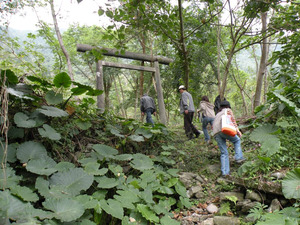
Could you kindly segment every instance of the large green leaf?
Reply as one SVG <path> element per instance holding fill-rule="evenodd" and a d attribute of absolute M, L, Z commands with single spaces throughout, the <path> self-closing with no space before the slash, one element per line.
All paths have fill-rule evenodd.
<path fill-rule="evenodd" d="M 77 120 L 75 122 L 78 127 L 82 130 L 86 130 L 90 128 L 92 125 L 93 124 L 89 121 Z"/>
<path fill-rule="evenodd" d="M 127 137 L 133 141 L 138 142 L 143 142 L 144 141 L 144 137 L 139 135 L 129 135 L 131 136 Z"/>
<path fill-rule="evenodd" d="M 100 176 L 101 176 L 105 175 L 108 171 L 108 169 L 107 168 L 103 168 L 99 169 L 100 165 L 99 163 L 95 161 L 96 162 L 89 162 L 84 165 L 84 169 L 87 173 L 97 176 L 95 175 Z"/>
<path fill-rule="evenodd" d="M 57 197 L 55 192 L 54 194 L 53 190 L 50 194 L 49 184 L 50 185 L 48 180 L 46 180 L 42 177 L 41 176 L 37 178 L 35 184 L 35 188 L 40 192 L 38 193 L 46 198 L 54 198 L 52 197 L 60 198 L 58 197 L 62 196 L 62 194 Z"/>
<path fill-rule="evenodd" d="M 22 163 L 26 163 L 31 159 L 39 159 L 43 157 L 47 156 L 47 152 L 45 148 L 41 143 L 30 141 L 26 142 L 25 142 L 18 147 L 17 152 L 17 157 L 21 162 Z"/>
<path fill-rule="evenodd" d="M 124 213 L 123 207 L 121 206 L 120 202 L 117 201 L 112 199 L 108 199 L 107 201 L 105 200 L 100 200 L 100 204 L 102 209 L 107 213 L 118 219 L 122 220 Z"/>
<path fill-rule="evenodd" d="M 140 195 L 142 199 L 143 198 L 145 201 L 145 202 L 151 204 L 155 204 L 155 202 L 153 200 L 153 195 L 152 191 L 153 192 L 150 186 L 147 186 L 145 190 L 143 192 L 142 191 Z"/>
<path fill-rule="evenodd" d="M 0 188 L 3 189 L 13 187 L 18 184 L 21 179 L 21 177 L 15 175 L 15 171 L 12 168 L 8 167 L 5 170 L 1 169 L 0 170 Z"/>
<path fill-rule="evenodd" d="M 115 149 L 109 146 L 100 144 L 95 144 L 94 146 L 93 144 L 93 149 L 101 156 L 105 158 L 110 158 L 118 154 L 118 150 Z"/>
<path fill-rule="evenodd" d="M 52 140 L 59 140 L 61 139 L 61 135 L 57 131 L 47 124 L 45 124 L 44 123 L 43 128 L 38 128 L 38 130 L 39 134 L 43 137 L 48 138 Z"/>
<path fill-rule="evenodd" d="M 10 140 L 18 138 L 23 138 L 24 136 L 24 130 L 23 128 L 19 128 L 12 126 L 11 126 L 8 131 L 8 137 Z"/>
<path fill-rule="evenodd" d="M 73 163 L 67 162 L 59 162 L 55 167 L 59 172 L 66 171 L 72 168 L 75 168 L 75 165 Z"/>
<path fill-rule="evenodd" d="M 7 162 L 12 162 L 10 163 L 16 162 L 17 158 L 16 160 L 16 154 L 17 144 L 15 143 L 11 144 L 10 143 L 7 147 L 6 158 Z M 5 143 L 1 143 L 1 140 L 0 142 L 0 159 L 3 159 L 4 155 L 4 151 L 3 147 L 5 146 Z"/>
<path fill-rule="evenodd" d="M 84 211 L 84 209 L 82 205 L 78 202 L 74 200 L 70 199 L 47 199 L 43 204 L 43 205 L 46 209 L 50 210 L 54 213 L 54 217 L 58 219 L 63 222 L 68 222 L 73 221 L 79 218 L 83 215 Z"/>
<path fill-rule="evenodd" d="M 112 126 L 109 130 L 111 133 L 118 137 L 124 138 L 125 136 L 122 134 L 121 133 L 119 130 L 113 127 Z"/>
<path fill-rule="evenodd" d="M 74 198 L 74 199 L 80 203 L 82 204 L 85 209 L 92 209 L 96 207 L 98 203 L 98 200 L 93 198 L 92 196 L 88 195 L 79 195 Z"/>
<path fill-rule="evenodd" d="M 24 92 L 17 90 L 16 90 L 13 88 L 7 88 L 7 92 L 12 95 L 22 99 L 26 99 L 33 100 L 35 99 L 33 98 L 26 96 Z"/>
<path fill-rule="evenodd" d="M 6 77 L 7 84 L 8 83 L 13 84 L 17 84 L 18 82 L 18 78 L 15 74 L 14 72 L 9 69 L 7 70 L 1 70 L 1 84 L 4 78 L 5 75 Z"/>
<path fill-rule="evenodd" d="M 52 218 L 52 213 L 51 213 L 33 208 L 33 206 L 29 203 L 25 203 L 13 196 L 7 191 L 0 191 L 0 212 L 2 211 L 3 213 L 0 218 L 0 224 L 7 224 L 8 219 L 10 219 L 14 221 L 16 221 L 20 220 L 20 222 L 15 224 L 23 224 L 22 221 L 26 221 L 31 218 L 35 217 L 39 217 L 41 219 Z"/>
<path fill-rule="evenodd" d="M 13 194 L 19 197 L 25 201 L 35 202 L 39 200 L 39 198 L 37 194 L 33 192 L 34 191 L 29 188 L 24 186 L 19 186 L 17 185 L 10 188 L 12 194 Z"/>
<path fill-rule="evenodd" d="M 297 168 L 292 171 L 288 172 L 282 182 L 282 191 L 286 199 L 300 199 L 300 168 Z"/>
<path fill-rule="evenodd" d="M 58 88 L 62 87 L 67 88 L 71 86 L 71 79 L 67 73 L 66 72 L 62 72 L 58 74 L 54 77 L 54 78 L 53 82 L 56 87 Z"/>
<path fill-rule="evenodd" d="M 165 216 L 160 219 L 161 225 L 180 225 L 180 222 L 177 221 L 173 219 L 168 216 Z"/>
<path fill-rule="evenodd" d="M 138 211 L 143 215 L 143 217 L 152 222 L 158 223 L 159 221 L 159 217 L 157 217 L 155 213 L 146 205 L 140 204 L 138 204 L 137 207 Z"/>
<path fill-rule="evenodd" d="M 47 156 L 45 156 L 38 159 L 32 159 L 27 163 L 26 168 L 27 170 L 33 173 L 41 175 L 46 175 L 48 176 L 52 174 L 58 170 L 55 167 L 57 163 L 51 158 Z"/>
<path fill-rule="evenodd" d="M 261 147 L 264 153 L 268 156 L 270 156 L 276 153 L 280 150 L 280 141 L 278 137 L 271 134 L 278 130 L 278 127 L 275 126 L 271 124 L 267 124 L 259 127 L 254 130 L 253 131 L 250 135 L 250 140 L 254 141 L 259 142 L 262 144 Z"/>
<path fill-rule="evenodd" d="M 45 98 L 48 104 L 52 105 L 59 104 L 63 102 L 63 95 L 60 93 L 56 93 L 52 90 L 51 90 L 47 92 L 45 96 Z"/>
<path fill-rule="evenodd" d="M 178 194 L 185 198 L 187 197 L 187 192 L 185 187 L 181 182 L 177 182 L 175 185 L 175 189 Z"/>
<path fill-rule="evenodd" d="M 119 195 L 114 195 L 114 198 L 119 201 L 124 208 L 133 209 L 135 209 L 135 206 L 132 204 L 139 201 L 138 193 L 133 190 L 118 190 L 117 193 Z"/>
<path fill-rule="evenodd" d="M 67 171 L 61 172 L 54 174 L 50 177 L 50 181 L 51 189 L 53 186 L 57 186 L 64 192 L 69 193 L 74 196 L 79 195 L 81 190 L 82 191 L 87 190 L 92 184 L 94 180 L 94 176 L 87 173 L 81 168 L 75 168 Z"/>
<path fill-rule="evenodd" d="M 133 159 L 130 164 L 131 164 L 132 167 L 138 170 L 144 171 L 145 170 L 152 169 L 153 167 L 153 161 L 147 156 L 143 154 L 138 153 L 138 154 L 133 155 Z"/>
<path fill-rule="evenodd" d="M 300 116 L 300 110 L 296 105 L 296 104 L 285 97 L 279 93 L 278 89 L 277 91 L 274 91 L 273 94 L 279 99 L 290 109 L 294 110 L 296 113 L 299 118 Z"/>
<path fill-rule="evenodd" d="M 36 126 L 36 121 L 32 119 L 28 116 L 25 114 L 21 112 L 19 112 L 14 115 L 14 120 L 15 124 L 19 127 L 26 128 L 31 128 Z"/>
<path fill-rule="evenodd" d="M 121 155 L 117 155 L 113 158 L 116 160 L 125 161 L 130 161 L 133 157 L 133 155 L 131 154 L 122 154 Z"/>
<path fill-rule="evenodd" d="M 109 189 L 115 187 L 119 184 L 118 180 L 114 178 L 109 178 L 105 176 L 100 176 L 102 177 L 95 177 L 96 182 L 98 183 L 98 187 L 100 188 Z"/>
<path fill-rule="evenodd" d="M 42 108 L 38 109 L 37 110 L 41 113 L 47 116 L 54 117 L 61 117 L 68 116 L 68 113 L 58 108 L 50 106 L 42 106 Z"/>
<path fill-rule="evenodd" d="M 136 135 L 142 135 L 146 138 L 148 139 L 152 137 L 153 135 L 153 134 L 150 130 L 141 128 L 138 128 L 135 132 Z"/>

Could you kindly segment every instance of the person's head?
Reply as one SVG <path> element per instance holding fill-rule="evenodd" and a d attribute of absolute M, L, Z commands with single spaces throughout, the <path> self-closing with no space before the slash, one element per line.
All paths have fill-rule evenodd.
<path fill-rule="evenodd" d="M 202 96 L 201 101 L 204 101 L 209 102 L 209 98 L 206 96 Z"/>
<path fill-rule="evenodd" d="M 186 89 L 184 85 L 180 85 L 178 89 L 180 93 L 184 92 Z"/>
<path fill-rule="evenodd" d="M 225 108 L 231 108 L 230 103 L 227 101 L 225 100 L 221 102 L 220 105 L 220 110 L 218 111 L 220 111 Z"/>

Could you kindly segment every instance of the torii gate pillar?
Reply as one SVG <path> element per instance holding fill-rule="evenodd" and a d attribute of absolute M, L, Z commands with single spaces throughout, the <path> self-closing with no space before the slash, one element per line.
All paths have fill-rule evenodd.
<path fill-rule="evenodd" d="M 160 76 L 159 63 L 160 62 L 156 61 L 154 62 L 155 70 L 155 75 L 156 85 L 158 100 L 159 111 L 159 115 L 161 122 L 161 123 L 165 125 L 167 123 L 165 107 L 163 95 L 163 91 L 162 89 Z"/>
<path fill-rule="evenodd" d="M 102 94 L 97 96 L 97 106 L 100 111 L 100 113 L 103 113 L 105 110 L 105 100 L 104 91 L 103 70 L 102 61 L 100 60 L 98 60 L 96 64 L 96 89 L 101 90 L 103 90 L 103 92 Z"/>

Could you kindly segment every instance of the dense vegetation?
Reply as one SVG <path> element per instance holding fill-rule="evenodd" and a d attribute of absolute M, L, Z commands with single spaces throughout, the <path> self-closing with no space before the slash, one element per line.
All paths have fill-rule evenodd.
<path fill-rule="evenodd" d="M 290 224 L 299 224 L 300 178 L 299 158 L 300 154 L 300 132 L 299 11 L 299 3 L 294 0 L 282 5 L 280 1 L 261 2 L 257 1 L 247 1 L 235 10 L 229 11 L 232 19 L 229 24 L 223 24 L 221 17 L 223 6 L 230 7 L 229 2 L 207 1 L 208 2 L 188 1 L 188 5 L 182 7 L 181 0 L 175 6 L 166 1 L 131 1 L 122 1 L 119 8 L 99 9 L 99 16 L 108 16 L 115 24 L 105 28 L 73 25 L 59 37 L 51 25 L 40 21 L 38 32 L 28 34 L 25 40 L 10 36 L 7 24 L 1 27 L 2 38 L 0 45 L 1 96 L 0 199 L 0 224 L 180 224 L 173 219 L 174 211 L 187 210 L 194 204 L 188 197 L 185 188 L 178 175 L 182 171 L 190 171 L 211 177 L 203 167 L 218 159 L 218 150 L 215 143 L 208 147 L 201 139 L 187 141 L 181 131 L 182 119 L 178 112 L 178 95 L 176 91 L 179 83 L 188 86 L 196 104 L 202 95 L 207 95 L 212 100 L 219 94 L 231 102 L 243 133 L 243 149 L 248 161 L 234 171 L 233 176 L 255 182 L 275 182 L 270 175 L 276 171 L 286 174 L 282 184 L 282 191 L 285 197 L 290 200 L 290 207 L 271 215 L 263 211 L 263 204 L 250 211 L 257 224 L 273 224 L 275 220 Z M 155 118 L 156 126 L 145 125 L 139 117 L 139 98 L 145 91 L 156 97 L 155 81 L 153 75 L 149 73 L 104 68 L 103 90 L 95 89 L 95 63 L 104 57 L 101 51 L 78 53 L 75 46 L 79 43 L 117 48 L 120 53 L 127 51 L 166 56 L 175 59 L 171 66 L 160 66 L 164 99 L 168 121 L 166 125 L 159 123 L 159 118 Z M 246 51 L 257 63 L 257 68 L 240 68 L 238 53 Z M 267 29 L 248 35 L 256 22 L 263 18 L 265 13 L 271 16 Z M 265 40 L 279 44 L 280 51 L 269 46 L 263 63 L 263 53 L 258 57 L 256 47 L 266 45 Z M 20 7 L 17 0 L 2 5 L 1 14 L 10 14 Z M 95 104 L 99 95 L 105 95 L 105 112 L 100 111 Z M 38 4 L 53 5 L 53 1 L 37 1 Z M 38 7 L 30 1 L 23 1 L 33 7 Z M 118 61 L 105 56 L 105 60 Z M 127 59 L 126 63 L 137 64 Z M 150 62 L 141 64 L 151 66 Z"/>

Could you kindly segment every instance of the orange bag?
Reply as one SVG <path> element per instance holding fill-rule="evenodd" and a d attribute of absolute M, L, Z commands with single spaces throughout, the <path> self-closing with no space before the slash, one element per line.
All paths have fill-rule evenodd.
<path fill-rule="evenodd" d="M 227 114 L 227 110 L 226 108 L 224 116 L 223 114 L 221 118 L 222 123 L 222 127 L 221 131 L 225 134 L 229 135 L 230 136 L 235 136 L 237 133 L 236 127 L 234 125 L 231 118 L 231 117 L 232 116 Z"/>

